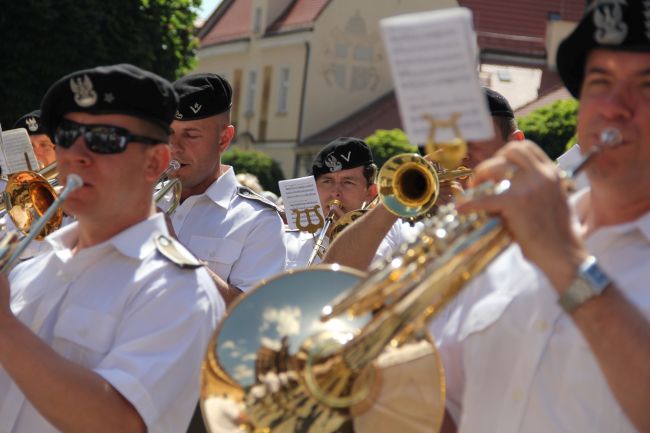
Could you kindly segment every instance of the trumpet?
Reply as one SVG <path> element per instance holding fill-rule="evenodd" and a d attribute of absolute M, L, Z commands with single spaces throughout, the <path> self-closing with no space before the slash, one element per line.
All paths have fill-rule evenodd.
<path fill-rule="evenodd" d="M 329 202 L 329 207 L 330 209 L 325 219 L 324 224 L 315 243 L 314 247 L 311 253 L 306 266 L 311 266 L 317 256 L 322 255 L 324 251 L 323 243 L 325 238 L 328 234 L 329 229 L 333 221 L 335 215 L 334 210 L 341 206 L 341 201 L 337 199 L 334 199 Z"/>
<path fill-rule="evenodd" d="M 155 189 L 154 198 L 154 202 L 158 204 L 168 197 L 168 193 L 172 193 L 169 207 L 164 211 L 166 215 L 171 215 L 179 205 L 181 199 L 182 185 L 179 179 L 171 177 L 171 173 L 178 170 L 181 167 L 177 160 L 171 160 L 168 167 L 160 177 Z"/>
<path fill-rule="evenodd" d="M 463 166 L 453 170 L 436 171 L 431 162 L 416 154 L 401 154 L 390 158 L 382 167 L 378 175 L 378 194 L 382 203 L 391 213 L 408 220 L 413 220 L 426 214 L 432 209 L 438 198 L 441 182 L 447 182 L 469 176 L 473 171 Z"/>
<path fill-rule="evenodd" d="M 511 244 L 512 240 L 500 217 L 480 213 L 458 214 L 453 203 L 440 207 L 436 216 L 424 220 L 417 240 L 402 247 L 398 256 L 390 258 L 364 276 L 334 265 L 283 274 L 256 288 L 233 306 L 215 333 L 203 369 L 201 402 L 204 413 L 208 409 L 205 403 L 214 392 L 221 392 L 233 400 L 244 404 L 248 431 L 283 432 L 362 432 L 379 429 L 383 431 L 434 432 L 440 427 L 444 401 L 444 375 L 436 352 L 423 330 L 426 324 L 479 273 Z M 621 144 L 620 134 L 607 129 L 601 136 L 601 141 L 566 178 L 572 178 L 587 166 L 601 150 Z M 475 196 L 502 194 L 511 187 L 511 180 L 505 179 L 497 183 L 485 183 L 469 193 Z M 396 383 L 391 381 L 391 368 L 400 368 L 399 372 L 412 387 L 391 400 L 390 396 Z M 277 316 L 279 312 L 297 322 L 296 326 L 272 326 L 264 319 Z M 403 400 L 415 394 L 418 399 L 411 407 L 404 407 Z M 409 377 L 416 364 L 427 371 Z M 339 294 L 321 304 L 322 299 L 335 292 Z M 319 305 L 323 306 L 317 321 L 313 320 Z"/>
<path fill-rule="evenodd" d="M 47 210 L 57 198 L 57 193 L 54 187 L 58 185 L 58 171 L 56 162 L 45 167 L 38 172 L 22 171 L 10 174 L 7 178 L 7 184 L 0 203 L 1 216 L 8 214 L 18 230 L 24 234 L 28 233 L 35 220 L 43 216 Z M 63 219 L 63 212 L 60 208 L 48 221 L 34 239 L 40 240 L 60 227 Z"/>
<path fill-rule="evenodd" d="M 13 268 L 22 253 L 33 239 L 39 239 L 42 235 L 45 227 L 49 224 L 52 217 L 60 218 L 62 213 L 60 206 L 70 193 L 83 185 L 83 180 L 79 175 L 74 174 L 67 175 L 66 184 L 61 193 L 49 206 L 38 219 L 34 221 L 27 235 L 18 242 L 18 235 L 15 231 L 7 232 L 0 242 L 0 271 L 6 273 Z M 44 183 L 50 188 L 52 187 L 46 182 Z M 40 187 L 42 185 L 36 184 Z"/>

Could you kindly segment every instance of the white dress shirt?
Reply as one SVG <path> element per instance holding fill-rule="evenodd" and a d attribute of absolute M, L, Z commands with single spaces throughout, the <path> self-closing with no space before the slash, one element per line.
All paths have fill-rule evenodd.
<path fill-rule="evenodd" d="M 307 263 L 317 241 L 318 233 L 314 235 L 304 231 L 285 229 L 285 242 L 287 251 L 286 264 L 286 269 L 302 268 L 307 266 Z M 373 259 L 373 263 L 386 257 L 394 253 L 404 242 L 413 240 L 414 236 L 415 230 L 407 224 L 397 221 L 391 228 L 385 238 L 381 242 Z M 327 251 L 328 242 L 328 238 L 325 237 L 323 243 L 323 251 Z M 321 262 L 321 257 L 317 256 L 312 264 L 317 264 Z"/>
<path fill-rule="evenodd" d="M 256 200 L 240 196 L 237 192 L 238 183 L 233 170 L 231 166 L 202 194 L 188 197 L 176 210 L 172 217 L 172 223 L 179 240 L 199 258 L 206 261 L 209 267 L 225 281 L 245 292 L 262 280 L 283 271 L 286 254 L 283 238 L 283 228 L 282 221 L 274 208 L 265 205 Z"/>
<path fill-rule="evenodd" d="M 558 295 L 542 272 L 524 259 L 519 248 L 515 245 L 503 254 L 469 287 L 467 292 L 451 313 L 438 340 L 441 356 L 446 369 L 448 408 L 459 425 L 459 432 L 539 433 L 548 432 L 587 433 L 636 431 L 611 392 L 595 357 L 573 320 L 558 305 Z M 650 319 L 650 266 L 650 211 L 634 222 L 601 228 L 585 239 L 587 248 L 598 260 L 600 265 L 621 291 L 646 317 Z M 576 200 L 585 199 L 586 189 Z"/>
<path fill-rule="evenodd" d="M 46 238 L 53 250 L 18 265 L 11 273 L 11 309 L 16 316 L 60 355 L 102 376 L 134 406 L 144 420 L 149 432 L 178 433 L 187 428 L 199 394 L 199 372 L 207 345 L 218 320 L 224 314 L 225 306 L 206 270 L 202 268 L 194 270 L 180 268 L 158 252 L 153 241 L 155 235 L 168 233 L 162 214 L 158 214 L 127 229 L 103 243 L 71 253 L 78 237 L 78 223 L 73 223 Z M 16 433 L 53 432 L 58 431 L 37 412 L 4 370 L 0 370 L 0 431 Z"/>

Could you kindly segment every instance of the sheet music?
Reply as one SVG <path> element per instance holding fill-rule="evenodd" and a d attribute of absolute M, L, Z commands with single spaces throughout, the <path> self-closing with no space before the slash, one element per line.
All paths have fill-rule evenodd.
<path fill-rule="evenodd" d="M 425 113 L 439 120 L 449 119 L 454 112 L 461 113 L 459 125 L 463 138 L 467 140 L 489 139 L 495 135 L 486 99 L 480 87 L 477 70 L 475 36 L 472 26 L 472 15 L 470 10 L 465 8 L 452 8 L 444 10 L 391 17 L 381 20 L 381 27 L 393 77 L 403 125 L 412 143 L 424 144 L 429 136 L 430 124 L 422 118 Z M 436 141 L 448 140 L 454 137 L 453 130 L 441 129 L 436 132 Z"/>
<path fill-rule="evenodd" d="M 317 190 L 315 180 L 313 176 L 307 176 L 305 177 L 279 181 L 279 186 L 287 218 L 287 222 L 289 227 L 294 230 L 298 228 L 296 222 L 297 219 L 294 210 L 300 211 L 300 219 L 302 227 L 306 227 L 309 223 L 307 219 L 308 213 L 312 224 L 316 223 L 318 219 L 316 212 L 322 217 L 323 211 L 320 205 L 320 199 Z M 308 212 L 304 210 L 312 209 Z"/>
<path fill-rule="evenodd" d="M 29 170 L 35 171 L 40 169 L 34 153 L 27 131 L 23 128 L 19 128 L 11 130 L 2 131 L 2 139 L 0 143 L 0 165 L 2 169 L 2 174 L 10 174 L 18 171 Z"/>

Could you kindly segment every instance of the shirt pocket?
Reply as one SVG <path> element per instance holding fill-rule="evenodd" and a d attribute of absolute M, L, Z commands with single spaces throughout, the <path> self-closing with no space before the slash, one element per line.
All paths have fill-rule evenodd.
<path fill-rule="evenodd" d="M 89 309 L 79 306 L 73 305 L 65 308 L 60 315 L 54 327 L 54 348 L 65 357 L 86 366 L 94 366 L 109 351 L 113 344 L 118 320 L 104 312 Z"/>
<path fill-rule="evenodd" d="M 240 257 L 243 244 L 240 242 L 225 238 L 221 238 L 198 236 L 192 236 L 189 243 L 189 249 L 200 259 L 210 262 L 214 262 L 227 265 L 231 265 Z"/>
<path fill-rule="evenodd" d="M 513 292 L 502 295 L 489 295 L 477 302 L 470 311 L 466 321 L 462 325 L 459 336 L 462 341 L 472 334 L 484 331 L 498 320 L 504 313 L 515 297 Z"/>

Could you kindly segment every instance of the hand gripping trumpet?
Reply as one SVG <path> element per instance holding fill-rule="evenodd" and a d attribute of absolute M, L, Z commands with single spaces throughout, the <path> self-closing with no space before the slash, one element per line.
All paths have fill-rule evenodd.
<path fill-rule="evenodd" d="M 323 244 L 325 237 L 328 236 L 328 232 L 330 227 L 333 222 L 335 214 L 335 209 L 341 207 L 341 201 L 337 199 L 334 199 L 329 202 L 329 207 L 330 209 L 325 219 L 324 224 L 315 242 L 315 244 L 306 266 L 311 266 L 317 256 L 323 254 L 324 249 Z"/>

